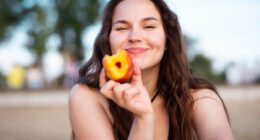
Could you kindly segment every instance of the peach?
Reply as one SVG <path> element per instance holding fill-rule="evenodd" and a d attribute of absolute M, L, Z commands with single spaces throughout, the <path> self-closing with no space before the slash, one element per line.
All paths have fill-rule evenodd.
<path fill-rule="evenodd" d="M 105 55 L 102 61 L 103 66 L 105 70 L 107 77 L 112 80 L 119 82 L 123 82 L 127 81 L 132 77 L 133 71 L 133 64 L 131 56 L 124 50 L 119 50 L 117 53 L 111 56 L 107 55 Z"/>

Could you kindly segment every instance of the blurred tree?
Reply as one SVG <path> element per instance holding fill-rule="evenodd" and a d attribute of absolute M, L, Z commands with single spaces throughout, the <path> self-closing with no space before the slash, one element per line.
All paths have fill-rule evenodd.
<path fill-rule="evenodd" d="M 35 10 L 34 7 L 30 7 L 24 6 L 22 1 L 20 0 L 2 0 L 0 4 L 0 42 L 7 38 L 9 38 L 15 27 L 21 24 L 21 20 L 22 22 L 26 16 L 27 17 L 31 12 Z"/>
<path fill-rule="evenodd" d="M 78 61 L 83 59 L 84 50 L 82 40 L 81 41 L 83 32 L 87 27 L 95 22 L 98 17 L 99 10 L 98 10 L 101 6 L 101 0 L 49 0 L 45 1 L 35 0 L 34 1 L 30 0 L 2 0 L 0 4 L 0 42 L 10 37 L 17 27 L 23 26 L 28 33 L 30 40 L 27 46 L 32 52 L 36 56 L 36 61 L 41 62 L 42 56 L 46 52 L 47 48 L 46 44 L 48 39 L 54 34 L 58 36 L 61 41 L 59 48 L 62 52 L 68 53 L 75 57 Z"/>
<path fill-rule="evenodd" d="M 193 45 L 197 42 L 197 40 L 185 34 L 184 36 L 184 40 L 187 47 L 189 62 L 190 60 L 190 65 L 194 74 L 198 76 L 206 79 L 216 83 L 223 83 L 225 80 L 225 75 L 224 71 L 216 74 L 212 67 L 212 63 L 210 59 L 205 56 L 197 51 L 194 47 Z"/>
<path fill-rule="evenodd" d="M 84 28 L 94 23 L 96 20 L 98 16 L 99 11 L 97 10 L 101 7 L 101 2 L 98 0 L 55 0 L 54 6 L 56 10 L 57 14 L 57 21 L 54 30 L 61 38 L 61 45 L 60 50 L 64 52 L 69 52 L 70 54 L 69 55 L 75 56 L 78 61 L 83 59 L 84 57 L 84 50 L 81 38 L 83 31 Z"/>
<path fill-rule="evenodd" d="M 4 90 L 6 87 L 6 83 L 5 82 L 6 78 L 0 71 L 0 91 Z"/>

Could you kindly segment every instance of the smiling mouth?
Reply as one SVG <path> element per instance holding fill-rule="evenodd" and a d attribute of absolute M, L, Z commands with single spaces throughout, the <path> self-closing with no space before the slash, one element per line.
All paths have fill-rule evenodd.
<path fill-rule="evenodd" d="M 128 53 L 133 54 L 140 54 L 145 52 L 148 50 L 145 48 L 127 48 L 129 49 L 125 49 Z"/>

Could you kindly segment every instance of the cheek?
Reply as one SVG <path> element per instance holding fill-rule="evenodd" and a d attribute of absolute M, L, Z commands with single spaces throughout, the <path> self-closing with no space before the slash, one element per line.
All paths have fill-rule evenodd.
<path fill-rule="evenodd" d="M 115 33 L 111 32 L 109 36 L 109 39 L 111 50 L 113 54 L 117 52 L 121 47 L 120 47 L 123 42 L 123 36 L 119 35 Z"/>
<path fill-rule="evenodd" d="M 115 52 L 115 46 L 117 46 L 116 43 L 116 39 L 115 41 L 114 34 L 112 33 L 110 33 L 109 37 L 109 41 L 112 54 L 116 53 Z"/>
<path fill-rule="evenodd" d="M 164 35 L 158 35 L 156 36 L 157 35 L 150 37 L 150 42 L 154 48 L 155 49 L 160 52 L 163 52 L 165 50 L 166 44 L 166 40 Z"/>
<path fill-rule="evenodd" d="M 164 49 L 166 44 L 166 35 L 163 29 L 164 28 L 158 28 L 158 29 L 152 32 L 153 33 L 148 33 L 146 34 L 147 38 L 151 44 L 153 44 L 154 47 L 156 47 L 156 49 Z"/>
<path fill-rule="evenodd" d="M 153 45 L 154 53 L 155 57 L 154 55 L 154 61 L 159 61 L 157 62 L 161 61 L 162 58 L 164 54 L 166 45 L 166 39 L 164 34 L 157 34 L 157 36 L 154 36 L 150 39 L 152 39 L 151 42 Z"/>
<path fill-rule="evenodd" d="M 158 42 L 160 43 L 163 50 L 164 52 L 166 45 L 166 36 L 164 32 L 162 33 L 161 34 L 159 38 L 158 36 Z"/>

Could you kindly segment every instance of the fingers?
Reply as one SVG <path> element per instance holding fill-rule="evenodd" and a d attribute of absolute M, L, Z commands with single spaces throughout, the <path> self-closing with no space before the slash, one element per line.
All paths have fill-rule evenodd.
<path fill-rule="evenodd" d="M 123 85 L 119 85 L 115 86 L 113 95 L 114 95 L 115 100 L 114 101 L 120 106 L 124 108 L 129 108 L 131 103 L 132 101 L 133 103 L 133 99 L 136 95 L 140 94 L 140 91 L 137 89 L 139 88 L 133 87 L 129 84 L 121 84 Z"/>
<path fill-rule="evenodd" d="M 119 85 L 118 85 L 114 87 L 113 91 L 114 91 L 113 95 L 115 99 L 118 103 L 120 105 L 124 104 L 123 103 L 123 99 L 124 91 L 128 89 L 129 87 L 130 89 L 130 85 L 127 83 Z"/>
<path fill-rule="evenodd" d="M 131 83 L 135 85 L 142 85 L 143 83 L 142 84 L 141 70 L 139 65 L 134 61 L 133 60 L 134 70 L 132 78 L 132 82 Z"/>
<path fill-rule="evenodd" d="M 108 82 L 103 85 L 100 91 L 105 97 L 113 101 L 120 106 L 124 108 L 129 108 L 129 104 L 130 105 L 132 101 L 133 103 L 133 99 L 136 95 L 140 94 L 140 90 L 137 89 L 139 88 L 133 87 L 127 83 L 121 84 L 116 82 L 112 80 L 109 80 Z"/>
<path fill-rule="evenodd" d="M 115 92 L 113 90 L 115 86 L 120 85 L 120 84 L 112 80 L 110 80 L 102 85 L 100 90 L 101 94 L 102 94 L 106 97 L 110 99 L 114 100 L 113 92 Z"/>
<path fill-rule="evenodd" d="M 131 108 L 131 103 L 132 105 L 135 99 L 135 97 L 139 97 L 136 95 L 141 95 L 141 92 L 144 92 L 140 89 L 139 91 L 138 87 L 141 87 L 138 85 L 142 85 L 143 87 L 141 76 L 141 72 L 140 68 L 138 64 L 134 62 L 134 71 L 131 83 L 127 83 L 121 84 L 115 81 L 106 79 L 106 74 L 104 69 L 102 69 L 99 76 L 99 80 L 100 92 L 107 98 L 113 101 L 120 106 L 126 109 L 129 108 L 127 109 Z"/>
<path fill-rule="evenodd" d="M 137 88 L 130 88 L 126 90 L 123 95 L 123 100 L 126 105 L 127 106 L 131 106 L 131 103 L 134 101 L 133 98 L 140 94 L 140 90 Z"/>

